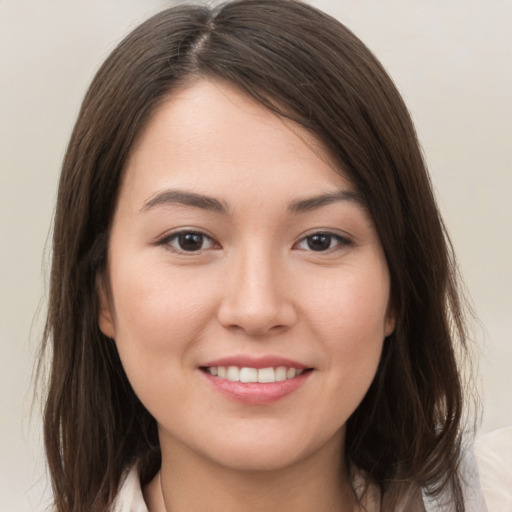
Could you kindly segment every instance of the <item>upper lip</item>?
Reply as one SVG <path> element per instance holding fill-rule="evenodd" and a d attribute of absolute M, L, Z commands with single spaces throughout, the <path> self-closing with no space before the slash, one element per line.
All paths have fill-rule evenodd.
<path fill-rule="evenodd" d="M 200 365 L 202 367 L 221 367 L 235 366 L 240 368 L 244 367 L 260 369 L 273 367 L 274 368 L 282 366 L 288 368 L 303 369 L 312 368 L 309 366 L 290 359 L 277 356 L 268 355 L 268 356 L 259 357 L 243 356 L 233 356 L 216 359 Z"/>

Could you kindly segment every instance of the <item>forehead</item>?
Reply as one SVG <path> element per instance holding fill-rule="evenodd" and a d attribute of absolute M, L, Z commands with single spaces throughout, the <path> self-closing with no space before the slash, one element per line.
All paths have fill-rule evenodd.
<path fill-rule="evenodd" d="M 258 190 L 284 191 L 292 198 L 294 194 L 304 195 L 309 188 L 309 195 L 353 188 L 348 180 L 338 169 L 321 142 L 304 129 L 272 112 L 235 86 L 226 82 L 201 80 L 173 92 L 157 109 L 138 138 L 126 166 L 124 187 L 141 196 L 148 197 L 163 188 L 186 188 L 210 194 L 215 191 L 228 195 L 232 192 L 256 194 Z"/>

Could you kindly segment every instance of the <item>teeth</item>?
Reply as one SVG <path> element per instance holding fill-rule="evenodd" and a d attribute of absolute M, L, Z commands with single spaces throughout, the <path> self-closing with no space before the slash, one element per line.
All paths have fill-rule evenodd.
<path fill-rule="evenodd" d="M 235 382 L 240 380 L 240 371 L 238 367 L 233 366 L 229 366 L 227 369 L 226 378 L 228 380 L 233 381 Z"/>
<path fill-rule="evenodd" d="M 259 376 L 259 370 L 252 368 L 244 367 L 240 369 L 240 379 L 239 377 L 240 382 L 249 383 L 258 382 Z"/>
<path fill-rule="evenodd" d="M 276 368 L 275 377 L 276 381 L 283 381 L 287 379 L 287 370 L 286 368 L 281 366 L 281 367 Z"/>
<path fill-rule="evenodd" d="M 258 371 L 254 373 L 257 373 L 257 381 L 260 383 L 271 383 L 276 381 L 275 369 L 271 368 L 264 368 L 257 370 Z"/>
<path fill-rule="evenodd" d="M 218 367 L 209 367 L 205 369 L 209 374 L 215 376 L 235 382 L 250 383 L 267 383 L 280 382 L 301 375 L 304 371 L 303 369 L 287 368 L 282 366 L 275 368 L 270 367 L 259 369 L 247 367 L 240 368 L 235 366 L 224 367 L 220 366 Z"/>

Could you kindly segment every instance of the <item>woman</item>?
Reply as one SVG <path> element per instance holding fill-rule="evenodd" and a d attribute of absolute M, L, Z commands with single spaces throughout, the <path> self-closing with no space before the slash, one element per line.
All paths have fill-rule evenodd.
<path fill-rule="evenodd" d="M 483 510 L 479 493 L 468 498 L 465 488 L 477 474 L 463 474 L 461 435 L 463 415 L 462 387 L 455 354 L 466 342 L 453 257 L 433 196 L 410 117 L 394 85 L 368 49 L 340 23 L 307 5 L 293 1 L 240 0 L 214 9 L 184 5 L 162 12 L 133 31 L 106 60 L 87 93 L 65 157 L 56 210 L 50 304 L 46 334 L 53 358 L 45 417 L 45 439 L 57 511 L 150 510 L 342 510 Z"/>

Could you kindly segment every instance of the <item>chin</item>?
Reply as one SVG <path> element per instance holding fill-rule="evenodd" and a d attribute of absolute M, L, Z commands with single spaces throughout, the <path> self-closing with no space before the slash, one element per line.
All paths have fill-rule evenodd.
<path fill-rule="evenodd" d="M 209 446 L 208 455 L 211 460 L 221 466 L 246 472 L 270 472 L 284 470 L 307 460 L 325 449 L 337 451 L 341 450 L 340 436 L 336 435 L 331 436 L 325 435 L 326 439 L 319 438 L 307 439 L 289 432 L 278 432 L 274 430 L 274 432 L 247 433 L 247 436 L 226 436 L 223 440 L 216 444 L 214 451 Z"/>
<path fill-rule="evenodd" d="M 301 454 L 295 450 L 283 448 L 277 450 L 261 446 L 250 449 L 244 448 L 239 450 L 235 449 L 230 450 L 221 454 L 214 454 L 214 462 L 223 467 L 243 472 L 271 472 L 283 470 L 296 464 L 301 458 Z"/>

